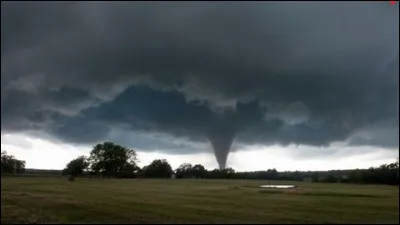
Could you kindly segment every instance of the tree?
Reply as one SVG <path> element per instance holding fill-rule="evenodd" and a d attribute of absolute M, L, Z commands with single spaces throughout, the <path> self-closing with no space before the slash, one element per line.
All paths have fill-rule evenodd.
<path fill-rule="evenodd" d="M 182 163 L 176 170 L 176 177 L 179 178 L 189 178 L 194 176 L 193 171 L 192 165 L 188 163 Z"/>
<path fill-rule="evenodd" d="M 16 159 L 13 155 L 8 155 L 6 151 L 1 151 L 1 172 L 4 173 L 13 173 L 20 174 L 25 172 L 25 161 Z"/>
<path fill-rule="evenodd" d="M 397 157 L 397 159 L 395 163 L 395 168 L 397 169 L 397 173 L 396 178 L 397 178 L 397 182 L 399 182 L 399 157 Z"/>
<path fill-rule="evenodd" d="M 170 178 L 173 172 L 172 168 L 168 162 L 164 159 L 156 159 L 158 160 L 154 160 L 150 165 L 144 167 L 143 169 L 143 173 L 144 177 L 155 178 Z"/>
<path fill-rule="evenodd" d="M 104 176 L 121 177 L 128 175 L 132 175 L 137 170 L 136 161 L 137 163 L 136 153 L 134 150 L 115 144 L 111 142 L 103 142 L 105 143 L 98 144 L 94 147 L 90 154 L 89 161 L 91 170 L 96 173 L 100 173 Z"/>
<path fill-rule="evenodd" d="M 227 178 L 233 178 L 233 177 L 235 174 L 235 170 L 232 168 L 227 168 L 222 171 L 224 174 L 226 179 Z"/>
<path fill-rule="evenodd" d="M 199 164 L 198 164 L 194 166 L 193 166 L 192 170 L 192 174 L 197 178 L 205 178 L 207 173 L 207 171 L 204 166 L 203 166 Z"/>
<path fill-rule="evenodd" d="M 13 156 L 12 155 L 8 155 L 6 151 L 2 151 L 1 154 L 1 172 L 4 173 L 12 173 L 13 171 L 13 161 L 15 160 Z"/>
<path fill-rule="evenodd" d="M 63 170 L 63 174 L 66 175 L 71 175 L 75 177 L 82 174 L 84 171 L 84 170 L 88 168 L 89 164 L 85 156 L 80 156 L 77 158 L 72 160 L 67 164 L 65 169 Z"/>
<path fill-rule="evenodd" d="M 128 163 L 124 166 L 122 173 L 118 176 L 121 178 L 133 178 L 137 176 L 137 174 L 140 170 L 140 169 L 136 164 Z"/>
<path fill-rule="evenodd" d="M 234 178 L 235 174 L 235 173 L 234 169 L 230 168 L 225 168 L 227 169 L 215 169 L 211 171 L 208 172 L 207 177 L 213 179 L 225 179 Z"/>
<path fill-rule="evenodd" d="M 15 163 L 15 170 L 16 174 L 21 174 L 25 172 L 25 166 L 26 162 L 22 160 L 16 160 Z"/>

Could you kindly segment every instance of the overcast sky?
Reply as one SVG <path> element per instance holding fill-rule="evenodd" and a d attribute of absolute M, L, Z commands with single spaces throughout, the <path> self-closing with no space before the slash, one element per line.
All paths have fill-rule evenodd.
<path fill-rule="evenodd" d="M 1 2 L 1 148 L 27 162 L 26 167 L 62 169 L 69 160 L 82 154 L 87 155 L 94 144 L 105 141 L 112 141 L 137 150 L 141 166 L 157 158 L 167 158 L 174 168 L 185 162 L 204 164 L 209 169 L 228 166 L 238 170 L 261 170 L 275 167 L 279 170 L 318 170 L 348 168 L 364 168 L 394 161 L 398 155 L 399 139 L 399 6 L 376 1 L 367 2 Z"/>

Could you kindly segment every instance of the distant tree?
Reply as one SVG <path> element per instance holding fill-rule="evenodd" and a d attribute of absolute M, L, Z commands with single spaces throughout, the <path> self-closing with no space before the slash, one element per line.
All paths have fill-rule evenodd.
<path fill-rule="evenodd" d="M 207 172 L 207 178 L 216 179 L 225 179 L 234 178 L 236 173 L 235 173 L 234 169 L 230 168 L 225 168 L 227 169 L 215 169 L 211 171 Z"/>
<path fill-rule="evenodd" d="M 319 181 L 319 177 L 317 173 L 314 173 L 314 175 L 313 173 L 311 177 L 312 181 L 313 182 L 314 182 L 318 183 Z"/>
<path fill-rule="evenodd" d="M 143 170 L 143 175 L 144 177 L 155 178 L 170 178 L 173 172 L 172 168 L 168 162 L 164 159 L 156 159 L 158 160 L 154 160 L 150 165 L 144 167 Z"/>
<path fill-rule="evenodd" d="M 80 175 L 88 168 L 89 164 L 86 157 L 84 156 L 80 156 L 77 158 L 72 160 L 67 164 L 65 169 L 63 170 L 63 174 L 66 175 L 70 175 L 75 177 Z"/>
<path fill-rule="evenodd" d="M 233 178 L 235 174 L 235 170 L 232 168 L 227 168 L 222 171 L 226 179 L 227 178 Z"/>
<path fill-rule="evenodd" d="M 399 167 L 400 167 L 399 164 L 399 157 L 397 157 L 397 159 L 395 163 L 395 168 L 397 169 L 397 173 L 396 177 L 397 179 L 397 183 L 399 183 L 399 172 L 400 174 Z"/>
<path fill-rule="evenodd" d="M 207 171 L 204 166 L 203 166 L 199 164 L 195 164 L 197 165 L 193 166 L 192 171 L 192 175 L 193 173 L 194 177 L 199 178 L 205 178 L 207 173 Z"/>
<path fill-rule="evenodd" d="M 139 174 L 140 168 L 134 163 L 127 163 L 123 168 L 123 170 L 121 174 L 119 174 L 119 177 L 122 178 L 133 178 L 137 177 L 138 172 Z"/>
<path fill-rule="evenodd" d="M 90 154 L 89 161 L 90 165 L 90 169 L 95 173 L 99 173 L 104 176 L 111 177 L 118 177 L 131 176 L 138 168 L 136 164 L 137 160 L 136 153 L 134 150 L 115 144 L 111 142 L 103 142 L 105 143 L 98 144 L 94 147 Z"/>
<path fill-rule="evenodd" d="M 399 158 L 397 157 L 395 162 L 393 163 L 391 163 L 388 165 L 387 166 L 388 169 L 398 169 L 399 167 Z"/>
<path fill-rule="evenodd" d="M 13 155 L 8 155 L 6 151 L 1 151 L 1 172 L 4 173 L 13 173 L 20 174 L 25 172 L 25 161 L 16 159 Z"/>
<path fill-rule="evenodd" d="M 324 182 L 333 183 L 337 182 L 338 180 L 333 174 L 329 174 L 325 179 Z"/>
<path fill-rule="evenodd" d="M 13 161 L 15 160 L 13 156 L 12 155 L 8 155 L 6 151 L 2 151 L 1 154 L 1 172 L 4 173 L 12 173 L 13 171 Z"/>
<path fill-rule="evenodd" d="M 190 178 L 194 176 L 193 172 L 193 168 L 191 164 L 187 163 L 182 163 L 176 170 L 176 177 L 179 178 Z"/>
<path fill-rule="evenodd" d="M 26 162 L 22 160 L 16 160 L 15 163 L 15 170 L 16 174 L 21 174 L 25 172 L 25 166 Z"/>

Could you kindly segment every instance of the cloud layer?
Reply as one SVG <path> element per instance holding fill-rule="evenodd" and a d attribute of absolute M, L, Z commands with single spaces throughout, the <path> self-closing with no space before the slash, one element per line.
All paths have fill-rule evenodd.
<path fill-rule="evenodd" d="M 348 141 L 349 145 L 368 145 L 398 148 L 399 78 L 399 8 L 382 2 L 236 2 L 232 3 L 216 2 L 79 2 L 69 3 L 1 2 L 1 133 L 28 132 L 73 143 L 93 143 L 107 139 L 122 140 L 132 146 L 150 150 L 164 148 L 171 152 L 202 152 L 209 141 L 228 152 L 233 138 L 237 144 L 296 144 L 326 146 L 335 141 Z M 134 134 L 145 136 L 150 140 L 155 134 L 159 135 L 158 141 L 134 141 Z M 225 154 L 216 157 L 223 163 Z"/>

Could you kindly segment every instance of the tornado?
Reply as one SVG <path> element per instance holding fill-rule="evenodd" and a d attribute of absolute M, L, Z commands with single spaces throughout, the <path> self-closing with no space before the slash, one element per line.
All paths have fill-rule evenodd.
<path fill-rule="evenodd" d="M 207 135 L 212 147 L 220 170 L 226 169 L 226 164 L 229 153 L 236 134 L 236 127 L 233 120 L 225 119 L 215 123 L 212 130 Z"/>
<path fill-rule="evenodd" d="M 216 159 L 219 166 L 219 169 L 222 170 L 226 168 L 226 163 L 230 150 L 234 137 L 233 133 L 232 135 L 221 137 L 209 137 L 209 140 L 213 148 Z"/>

